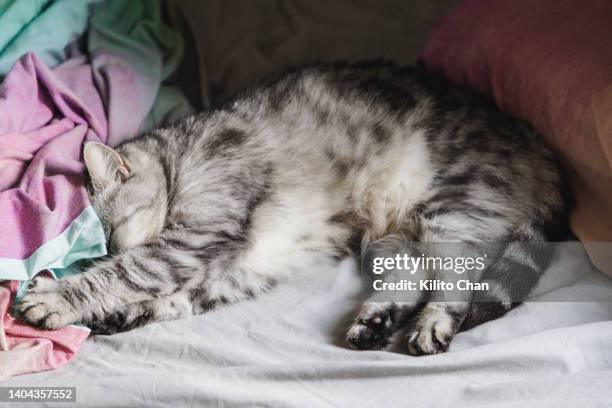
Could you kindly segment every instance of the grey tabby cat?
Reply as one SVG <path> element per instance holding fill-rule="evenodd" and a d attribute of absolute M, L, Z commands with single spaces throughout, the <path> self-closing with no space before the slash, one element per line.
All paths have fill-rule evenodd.
<path fill-rule="evenodd" d="M 347 254 L 408 253 L 422 251 L 418 244 L 430 242 L 510 242 L 481 276 L 495 288 L 479 301 L 439 302 L 435 293 L 421 293 L 421 298 L 410 302 L 365 302 L 348 333 L 348 342 L 357 349 L 385 348 L 391 336 L 413 319 L 407 345 L 412 354 L 430 354 L 444 351 L 458 330 L 502 315 L 517 303 L 505 285 L 511 275 L 533 288 L 550 258 L 532 256 L 518 243 L 542 243 L 560 238 L 567 208 L 559 169 L 553 157 L 528 126 L 501 113 L 479 97 L 415 70 L 381 62 L 311 66 L 293 71 L 242 96 L 227 107 L 188 118 L 176 126 L 156 130 L 112 149 L 99 143 L 88 143 L 83 153 L 91 180 L 93 204 L 106 229 L 111 254 L 90 266 L 87 272 L 57 281 L 37 278 L 17 308 L 24 321 L 51 330 L 80 321 L 99 333 L 115 333 L 159 321 L 206 312 L 218 306 L 251 298 L 271 288 L 275 282 L 317 260 L 343 257 Z"/>

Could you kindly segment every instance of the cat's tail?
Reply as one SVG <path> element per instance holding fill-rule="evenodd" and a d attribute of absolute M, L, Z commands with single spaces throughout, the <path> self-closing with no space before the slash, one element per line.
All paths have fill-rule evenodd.
<path fill-rule="evenodd" d="M 560 231 L 555 231 L 551 233 L 550 229 L 537 224 L 533 223 L 521 227 L 510 236 L 507 245 L 498 259 L 484 271 L 481 281 L 489 284 L 489 291 L 476 291 L 467 316 L 462 325 L 460 330 L 466 330 L 483 323 L 500 317 L 524 301 L 535 287 L 551 261 L 555 247 L 553 240 L 561 240 L 560 236 L 565 234 Z"/>

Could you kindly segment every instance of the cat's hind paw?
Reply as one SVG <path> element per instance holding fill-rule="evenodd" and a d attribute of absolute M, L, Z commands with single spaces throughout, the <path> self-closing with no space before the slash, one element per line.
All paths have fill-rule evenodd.
<path fill-rule="evenodd" d="M 366 304 L 361 311 L 347 333 L 347 340 L 350 346 L 355 349 L 383 349 L 389 345 L 389 339 L 393 333 L 393 325 L 391 312 L 384 307 Z"/>
<path fill-rule="evenodd" d="M 407 335 L 408 349 L 409 353 L 416 356 L 442 353 L 447 351 L 451 341 L 456 333 L 456 323 L 452 316 L 442 311 L 432 311 L 427 311 L 418 318 L 414 329 Z"/>

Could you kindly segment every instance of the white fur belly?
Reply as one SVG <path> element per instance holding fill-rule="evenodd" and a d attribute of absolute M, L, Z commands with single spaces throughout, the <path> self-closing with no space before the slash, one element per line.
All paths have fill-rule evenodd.
<path fill-rule="evenodd" d="M 354 180 L 353 193 L 353 206 L 358 213 L 370 221 L 371 225 L 369 235 L 366 239 L 373 240 L 385 235 L 393 226 L 398 225 L 408 212 L 425 197 L 428 192 L 435 173 L 430 161 L 428 148 L 422 131 L 417 131 L 407 140 L 398 140 L 395 146 L 386 150 L 384 155 L 371 158 L 367 165 L 362 169 Z"/>
<path fill-rule="evenodd" d="M 297 186 L 289 190 L 284 190 L 280 196 L 260 206 L 254 214 L 250 240 L 252 245 L 242 258 L 240 264 L 248 269 L 253 265 L 257 265 L 258 270 L 267 271 L 269 277 L 278 279 L 296 269 L 300 269 L 329 255 L 332 239 L 340 241 L 348 239 L 349 231 L 345 226 L 328 222 L 330 218 L 344 207 L 345 203 L 341 197 L 332 197 L 321 185 L 319 190 L 313 189 L 311 184 L 310 188 Z"/>

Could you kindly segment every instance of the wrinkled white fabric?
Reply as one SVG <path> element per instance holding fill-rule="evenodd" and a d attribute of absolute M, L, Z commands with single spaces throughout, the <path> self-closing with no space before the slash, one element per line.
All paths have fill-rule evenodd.
<path fill-rule="evenodd" d="M 448 353 L 426 357 L 412 357 L 401 351 L 352 351 L 345 346 L 344 334 L 356 307 L 361 284 L 353 262 L 345 261 L 337 267 L 313 270 L 259 298 L 185 320 L 156 324 L 130 332 L 112 336 L 96 336 L 87 341 L 72 364 L 55 371 L 11 378 L 1 386 L 76 386 L 79 406 L 173 406 L 177 407 L 232 406 L 347 407 L 473 407 L 514 406 L 537 407 L 612 407 L 612 303 L 578 302 L 533 302 L 520 306 L 505 317 L 460 334 L 454 340 Z M 567 298 L 582 299 L 590 293 L 595 298 L 612 297 L 612 280 L 589 267 L 579 255 L 567 252 L 546 272 L 551 281 L 566 283 L 579 279 L 558 291 L 567 291 Z M 581 292 L 580 297 L 573 297 L 572 292 Z"/>

